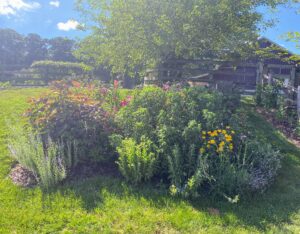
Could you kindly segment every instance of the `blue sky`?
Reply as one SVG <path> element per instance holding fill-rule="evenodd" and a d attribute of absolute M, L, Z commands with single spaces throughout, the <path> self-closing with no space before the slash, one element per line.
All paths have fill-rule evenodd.
<path fill-rule="evenodd" d="M 0 28 L 11 28 L 22 34 L 37 33 L 43 37 L 50 38 L 58 36 L 63 36 L 75 38 L 84 36 L 83 32 L 74 29 L 76 23 L 80 18 L 79 13 L 75 11 L 74 6 L 75 1 L 71 0 L 0 0 Z M 58 28 L 58 23 L 61 27 L 61 29 Z"/>
<path fill-rule="evenodd" d="M 58 36 L 64 36 L 74 38 L 81 38 L 86 34 L 75 29 L 80 17 L 79 13 L 75 11 L 74 6 L 75 1 L 71 0 L 0 0 L 0 28 L 13 28 L 18 32 L 24 34 L 31 33 L 31 32 L 40 34 L 43 37 L 50 38 Z M 281 36 L 290 31 L 300 31 L 300 14 L 296 13 L 297 9 L 289 7 L 279 7 L 275 13 L 265 9 L 261 9 L 267 19 L 273 18 L 278 20 L 275 26 L 262 33 L 262 35 L 267 37 L 290 50 L 296 53 L 300 54 L 300 49 L 297 49 L 295 43 L 288 42 Z M 298 9 L 300 9 L 300 5 L 298 5 Z"/>

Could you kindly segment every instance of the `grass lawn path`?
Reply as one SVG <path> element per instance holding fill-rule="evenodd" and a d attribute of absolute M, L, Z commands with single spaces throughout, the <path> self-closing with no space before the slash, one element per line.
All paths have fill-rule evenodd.
<path fill-rule="evenodd" d="M 18 123 L 22 122 L 20 115 L 27 107 L 26 101 L 29 97 L 37 95 L 44 90 L 40 89 L 19 89 L 15 90 L 0 91 L 0 233 L 120 233 L 255 233 L 300 233 L 300 151 L 284 139 L 285 138 L 259 116 L 249 111 L 249 118 L 257 134 L 265 138 L 275 146 L 280 148 L 285 157 L 283 165 L 278 178 L 272 187 L 264 194 L 257 194 L 249 198 L 242 199 L 240 203 L 234 205 L 224 201 L 215 202 L 205 198 L 194 201 L 188 201 L 178 198 L 171 198 L 164 189 L 145 186 L 138 188 L 131 187 L 119 179 L 107 177 L 98 177 L 66 184 L 47 194 L 43 193 L 39 188 L 31 189 L 25 189 L 15 186 L 7 177 L 12 161 L 9 156 L 6 145 L 7 134 L 6 121 L 17 115 Z M 221 215 L 211 215 L 208 211 L 209 207 L 220 210 Z"/>

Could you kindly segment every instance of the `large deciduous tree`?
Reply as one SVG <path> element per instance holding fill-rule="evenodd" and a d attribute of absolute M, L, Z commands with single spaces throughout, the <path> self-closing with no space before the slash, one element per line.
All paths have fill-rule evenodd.
<path fill-rule="evenodd" d="M 32 33 L 24 36 L 11 29 L 0 29 L 0 71 L 13 70 L 18 70 L 29 67 L 34 61 L 49 60 L 71 62 L 77 62 L 76 58 L 72 55 L 75 48 L 76 42 L 70 39 L 61 37 L 57 37 L 50 39 L 43 39 L 38 35 Z"/>
<path fill-rule="evenodd" d="M 24 38 L 19 34 L 13 30 L 9 29 L 0 29 L 0 70 L 13 70 L 18 68 L 22 66 L 24 62 L 24 55 L 25 51 L 24 42 Z"/>
<path fill-rule="evenodd" d="M 48 51 L 49 55 L 49 59 L 50 59 L 54 61 L 65 61 L 72 62 L 76 61 L 76 59 L 73 55 L 72 53 L 73 53 L 75 46 L 75 41 L 64 37 L 55 37 L 55 38 L 48 40 L 49 49 Z"/>
<path fill-rule="evenodd" d="M 260 29 L 264 26 L 262 14 L 257 10 L 259 6 L 274 7 L 278 4 L 288 2 L 284 0 L 100 0 L 77 0 L 77 7 L 91 24 L 87 26 L 93 33 L 83 40 L 77 53 L 78 57 L 100 64 L 106 64 L 112 67 L 114 72 L 140 71 L 152 67 L 169 58 L 222 58 L 235 55 L 242 56 L 248 51 L 249 45 L 256 40 Z"/>
<path fill-rule="evenodd" d="M 41 38 L 38 34 L 36 34 L 30 33 L 32 34 L 28 34 L 25 38 L 25 62 L 26 66 L 30 66 L 34 61 L 44 60 L 47 58 L 48 54 L 47 42 L 46 40 Z"/>

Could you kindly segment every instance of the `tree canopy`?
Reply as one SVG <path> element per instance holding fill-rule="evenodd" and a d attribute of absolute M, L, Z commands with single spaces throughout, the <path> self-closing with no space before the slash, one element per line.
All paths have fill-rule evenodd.
<path fill-rule="evenodd" d="M 266 25 L 261 14 L 258 10 L 259 6 L 272 7 L 288 1 L 282 0 L 101 0 L 77 0 L 77 7 L 91 24 L 87 28 L 93 32 L 82 41 L 76 55 L 81 59 L 92 61 L 97 64 L 105 64 L 111 67 L 114 72 L 140 71 L 152 67 L 170 58 L 196 58 L 200 59 L 213 58 L 221 58 L 246 55 L 253 41 L 257 39 L 260 30 Z"/>
<path fill-rule="evenodd" d="M 61 37 L 57 37 L 52 39 L 46 39 L 42 38 L 37 34 L 32 33 L 24 36 L 11 29 L 0 29 L 0 70 L 19 70 L 24 68 L 28 68 L 33 62 L 43 60 L 51 60 L 72 62 L 77 61 L 73 54 L 75 47 L 75 41 L 70 39 Z"/>

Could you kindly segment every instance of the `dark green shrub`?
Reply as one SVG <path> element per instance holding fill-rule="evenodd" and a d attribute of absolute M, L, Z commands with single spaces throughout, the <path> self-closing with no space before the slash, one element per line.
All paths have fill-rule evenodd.
<path fill-rule="evenodd" d="M 262 104 L 263 87 L 261 84 L 257 84 L 256 89 L 255 98 L 255 102 L 257 106 L 261 106 Z"/>
<path fill-rule="evenodd" d="M 277 108 L 278 104 L 279 92 L 279 85 L 275 84 L 271 85 L 267 85 L 263 87 L 262 96 L 262 105 L 267 108 Z"/>
<path fill-rule="evenodd" d="M 155 87 L 147 87 L 141 90 L 137 90 L 133 93 L 133 97 L 132 101 L 118 112 L 116 117 L 116 121 L 124 136 L 125 137 L 132 137 L 135 141 L 139 142 L 142 136 L 145 136 L 150 139 L 155 143 L 158 141 L 156 135 L 158 119 L 160 112 L 165 108 L 167 97 L 166 93 L 161 88 Z"/>

